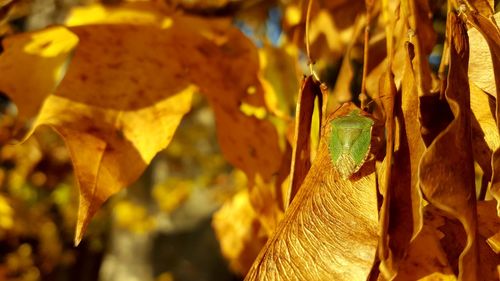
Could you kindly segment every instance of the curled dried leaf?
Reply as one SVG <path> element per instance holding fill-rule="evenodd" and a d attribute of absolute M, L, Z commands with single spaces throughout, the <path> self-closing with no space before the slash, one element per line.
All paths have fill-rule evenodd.
<path fill-rule="evenodd" d="M 422 157 L 419 174 L 422 192 L 431 204 L 449 213 L 460 220 L 467 234 L 467 243 L 461 254 L 459 264 L 459 280 L 478 280 L 478 275 L 476 233 L 477 229 L 476 212 L 476 202 L 474 176 L 474 164 L 472 152 L 471 127 L 471 119 L 469 89 L 467 76 L 468 54 L 468 46 L 465 27 L 455 14 L 450 13 L 448 17 L 450 44 L 450 66 L 446 91 L 446 98 L 454 117 L 453 121 L 436 137 Z M 458 167 L 456 163 L 461 163 Z"/>

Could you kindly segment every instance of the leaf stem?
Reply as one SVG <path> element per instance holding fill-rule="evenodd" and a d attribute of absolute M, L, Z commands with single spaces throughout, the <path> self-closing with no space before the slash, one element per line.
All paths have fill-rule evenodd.
<path fill-rule="evenodd" d="M 314 70 L 313 67 L 314 63 L 315 63 L 311 56 L 310 47 L 310 39 L 309 34 L 310 24 L 311 12 L 312 8 L 313 0 L 309 0 L 307 9 L 306 14 L 305 30 L 306 36 L 306 51 L 308 59 L 308 64 L 311 74 L 316 81 L 320 81 L 318 76 Z"/>
<path fill-rule="evenodd" d="M 362 79 L 361 92 L 359 97 L 361 104 L 361 109 L 365 109 L 367 105 L 366 84 L 366 78 L 368 69 L 369 49 L 369 36 L 371 16 L 371 13 L 373 5 L 373 0 L 365 0 L 366 10 L 366 24 L 364 32 L 364 41 L 363 68 Z"/>

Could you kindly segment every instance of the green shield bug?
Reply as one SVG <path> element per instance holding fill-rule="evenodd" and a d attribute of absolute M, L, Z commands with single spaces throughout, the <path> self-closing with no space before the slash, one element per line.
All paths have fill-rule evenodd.
<path fill-rule="evenodd" d="M 329 149 L 331 158 L 334 166 L 343 178 L 346 179 L 359 170 L 368 157 L 371 144 L 371 134 L 374 121 L 369 117 L 362 115 L 360 109 L 355 109 L 347 115 L 338 117 L 331 121 L 331 133 L 329 143 Z"/>

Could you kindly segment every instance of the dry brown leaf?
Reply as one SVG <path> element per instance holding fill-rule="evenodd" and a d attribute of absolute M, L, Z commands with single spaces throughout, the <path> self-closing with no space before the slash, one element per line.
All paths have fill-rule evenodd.
<path fill-rule="evenodd" d="M 440 238 L 442 238 L 443 234 L 433 227 L 428 225 L 424 225 L 421 230 L 411 243 L 407 254 L 401 262 L 398 269 L 398 273 L 394 280 L 395 281 L 420 280 L 427 277 L 427 280 L 456 280 L 455 276 L 448 262 L 446 253 L 440 243 Z M 439 274 L 446 276 L 447 279 L 431 279 L 430 276 Z"/>
<path fill-rule="evenodd" d="M 154 27 L 138 26 L 103 25 L 93 26 L 72 27 L 72 31 L 78 36 L 80 41 L 66 75 L 54 95 L 47 98 L 35 125 L 49 124 L 62 135 L 71 154 L 81 193 L 77 228 L 75 242 L 79 242 L 91 218 L 105 200 L 137 179 L 157 152 L 167 146 L 183 115 L 189 111 L 192 93 L 197 89 L 187 81 L 183 82 L 173 77 L 178 73 L 183 71 L 179 64 L 175 65 L 171 59 L 177 50 L 165 47 L 175 42 L 175 31 L 169 32 Z M 155 80 L 157 73 L 163 73 L 164 77 Z"/>
<path fill-rule="evenodd" d="M 494 0 L 469 0 L 468 3 L 469 4 L 473 7 L 482 15 L 488 18 L 492 16 L 494 12 L 494 8 L 495 4 L 494 5 Z"/>
<path fill-rule="evenodd" d="M 380 225 L 379 248 L 379 259 L 382 261 L 380 266 L 382 275 L 392 275 L 393 273 L 392 265 L 384 263 L 390 258 L 389 237 L 388 233 L 390 220 L 390 212 L 392 200 L 393 188 L 391 183 L 392 175 L 392 169 L 394 152 L 395 130 L 395 117 L 394 113 L 396 90 L 393 73 L 388 69 L 380 79 L 380 83 L 378 97 L 380 98 L 379 103 L 382 109 L 385 120 L 386 140 L 386 153 L 382 165 L 379 187 L 381 195 L 383 196 L 382 206 L 380 208 Z"/>
<path fill-rule="evenodd" d="M 424 96 L 430 94 L 431 84 L 431 72 L 428 59 L 427 59 L 435 44 L 437 36 L 433 27 L 432 14 L 429 4 L 429 1 L 423 0 L 409 0 L 411 1 L 401 3 L 401 17 L 407 19 L 409 28 L 407 32 L 409 38 L 415 47 L 415 58 L 414 69 L 419 96 Z"/>
<path fill-rule="evenodd" d="M 289 192 L 285 198 L 285 209 L 291 203 L 296 194 L 303 182 L 311 166 L 311 130 L 313 114 L 316 98 L 318 101 L 318 106 L 321 110 L 323 106 L 323 93 L 326 89 L 322 90 L 319 82 L 315 81 L 313 76 L 309 76 L 303 80 L 302 88 L 299 93 L 296 110 L 295 131 L 292 156 L 291 171 L 291 183 Z M 321 128 L 321 113 L 319 116 L 319 123 Z"/>
<path fill-rule="evenodd" d="M 477 209 L 478 219 L 478 228 L 477 239 L 479 258 L 478 268 L 479 274 L 478 280 L 493 281 L 499 278 L 496 268 L 500 263 L 500 255 L 494 253 L 493 249 L 487 243 L 489 238 L 500 230 L 500 222 L 496 216 L 494 201 L 478 201 Z M 466 234 L 461 224 L 458 220 L 431 206 L 426 206 L 426 219 L 428 219 L 428 224 L 443 233 L 441 239 L 441 244 L 447 255 L 447 258 L 455 273 L 459 271 L 457 267 L 457 262 L 462 251 L 467 242 Z M 437 224 L 436 219 L 442 221 Z"/>
<path fill-rule="evenodd" d="M 266 235 L 269 236 L 273 233 L 283 216 L 283 211 L 281 203 L 280 193 L 279 192 L 281 189 L 272 182 L 267 182 L 263 180 L 261 176 L 257 175 L 254 179 L 252 185 L 249 185 L 249 199 L 254 209 L 257 213 L 261 224 L 262 225 Z"/>
<path fill-rule="evenodd" d="M 412 242 L 408 254 L 403 261 L 400 267 L 396 280 L 456 280 L 455 273 L 457 271 L 456 263 L 463 248 L 466 242 L 466 235 L 459 221 L 447 215 L 443 212 L 429 205 L 424 208 L 425 219 L 423 228 Z M 491 281 L 498 280 L 498 276 L 496 267 L 500 262 L 500 255 L 496 254 L 486 244 L 487 240 L 500 230 L 500 223 L 496 216 L 494 201 L 480 201 L 478 204 L 478 231 L 479 257 L 480 261 L 479 266 L 479 271 L 482 275 L 478 280 Z"/>
<path fill-rule="evenodd" d="M 346 114 L 356 107 L 350 104 L 345 106 L 326 119 L 317 156 L 303 184 L 278 227 L 261 252 L 252 267 L 245 280 L 366 280 L 371 270 L 375 258 L 378 238 L 377 195 L 373 161 L 368 161 L 360 171 L 358 176 L 350 180 L 343 180 L 338 172 L 334 167 L 329 153 L 328 144 L 331 131 L 331 122 L 334 117 Z"/>
<path fill-rule="evenodd" d="M 345 102 L 351 101 L 353 98 L 353 94 L 351 90 L 351 84 L 354 77 L 354 72 L 351 60 L 351 52 L 353 48 L 357 42 L 361 33 L 365 29 L 363 28 L 366 24 L 366 19 L 363 17 L 358 17 L 354 24 L 354 28 L 351 40 L 349 41 L 344 54 L 337 79 L 336 80 L 335 85 L 332 92 L 332 96 L 341 104 Z"/>
<path fill-rule="evenodd" d="M 419 101 L 417 87 L 413 70 L 412 60 L 414 55 L 413 50 L 413 45 L 410 43 L 406 43 L 406 60 L 403 71 L 402 84 L 400 93 L 396 98 L 395 114 L 396 118 L 396 135 L 392 177 L 391 182 L 391 197 L 389 225 L 388 233 L 389 237 L 389 246 L 391 250 L 391 260 L 389 261 L 394 275 L 397 271 L 398 263 L 404 257 L 409 246 L 410 241 L 420 230 L 422 226 L 422 197 L 418 183 L 418 167 L 420 160 L 425 148 L 420 132 L 420 123 L 418 119 L 419 112 Z"/>
<path fill-rule="evenodd" d="M 477 280 L 478 269 L 477 265 L 478 259 L 477 252 L 476 233 L 477 229 L 473 155 L 472 154 L 470 101 L 469 94 L 469 86 L 467 81 L 468 47 L 466 29 L 454 13 L 450 13 L 448 17 L 448 33 L 450 37 L 450 67 L 446 92 L 446 99 L 454 115 L 454 119 L 443 132 L 436 137 L 422 157 L 419 174 L 422 192 L 431 204 L 449 213 L 460 220 L 467 234 L 467 243 L 461 255 L 459 263 L 459 280 Z"/>

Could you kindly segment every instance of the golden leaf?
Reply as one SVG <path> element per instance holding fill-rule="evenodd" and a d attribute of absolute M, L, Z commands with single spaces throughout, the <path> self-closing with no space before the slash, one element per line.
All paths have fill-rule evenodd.
<path fill-rule="evenodd" d="M 267 240 L 267 236 L 260 223 L 256 213 L 250 203 L 248 191 L 249 190 L 245 189 L 236 194 L 232 199 L 228 201 L 214 214 L 212 223 L 220 244 L 223 255 L 229 260 L 230 267 L 235 271 L 243 275 L 245 275 L 251 267 L 252 263 Z"/>
<path fill-rule="evenodd" d="M 469 65 L 469 69 L 468 73 L 470 81 L 475 84 L 484 91 L 492 95 L 496 95 L 496 89 L 492 58 L 488 44 L 486 40 L 477 28 L 472 28 L 468 30 L 470 49 L 475 51 L 470 53 Z M 494 18 L 498 23 L 500 20 L 500 13 L 496 13 Z"/>
<path fill-rule="evenodd" d="M 17 127 L 19 128 L 25 122 L 35 117 L 39 110 L 45 98 L 53 93 L 62 76 L 63 65 L 68 61 L 69 55 L 78 42 L 78 37 L 63 27 L 51 27 L 42 32 L 25 33 L 6 38 L 3 42 L 4 51 L 1 55 L 0 60 L 0 91 L 8 94 L 17 106 L 18 110 L 18 114 Z M 25 70 L 28 64 L 30 67 L 30 71 Z"/>
<path fill-rule="evenodd" d="M 498 102 L 500 99 L 500 30 L 496 24 L 490 19 L 486 18 L 480 14 L 472 13 L 467 15 L 472 25 L 477 28 L 477 30 L 481 32 L 489 47 L 491 55 L 496 88 L 496 105 L 495 114 L 498 131 L 500 134 L 500 102 Z M 493 153 L 491 162 L 493 175 L 492 174 L 490 192 L 497 201 L 497 213 L 500 217 L 500 147 L 497 147 Z"/>

